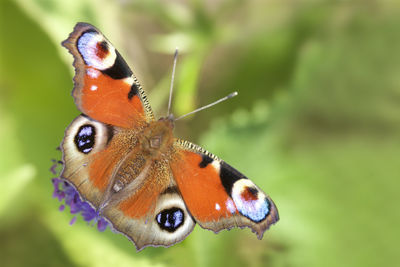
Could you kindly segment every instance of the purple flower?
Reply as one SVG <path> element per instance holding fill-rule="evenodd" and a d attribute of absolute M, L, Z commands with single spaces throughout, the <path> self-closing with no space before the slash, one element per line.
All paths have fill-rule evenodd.
<path fill-rule="evenodd" d="M 58 173 L 57 168 L 58 166 L 62 166 L 63 164 L 63 162 L 62 161 L 58 161 L 54 159 L 50 160 L 53 162 L 52 166 L 50 168 L 50 172 L 51 170 L 52 174 L 56 175 Z"/>
<path fill-rule="evenodd" d="M 57 198 L 60 202 L 64 200 L 65 205 L 69 206 L 71 214 L 80 214 L 84 220 L 88 223 L 92 221 L 95 223 L 97 222 L 97 229 L 102 232 L 108 227 L 108 223 L 87 201 L 82 201 L 80 196 L 73 186 L 71 186 L 68 182 L 63 180 L 59 178 L 53 178 L 52 181 L 54 187 L 53 198 Z M 74 224 L 77 218 L 75 215 L 70 222 L 70 225 Z M 64 205 L 61 205 L 59 209 L 61 212 L 65 209 Z"/>
<path fill-rule="evenodd" d="M 85 221 L 89 221 L 88 222 L 98 217 L 98 215 L 94 209 L 86 202 L 82 202 L 81 209 L 81 214 Z"/>
<path fill-rule="evenodd" d="M 108 223 L 103 217 L 100 217 L 100 218 L 97 223 L 97 227 L 100 232 L 102 232 L 106 230 Z"/>
<path fill-rule="evenodd" d="M 69 224 L 72 225 L 76 222 L 77 217 L 75 215 L 71 220 Z"/>
<path fill-rule="evenodd" d="M 71 199 L 67 201 L 67 196 L 65 203 L 70 206 L 70 210 L 71 214 L 75 214 L 80 212 L 82 209 L 82 201 L 81 201 L 79 196 L 77 192 L 74 192 L 74 193 L 71 198 Z M 68 194 L 67 195 L 68 197 Z"/>
<path fill-rule="evenodd" d="M 54 188 L 53 194 L 53 198 L 58 198 L 59 202 L 60 201 L 65 198 L 65 194 L 63 190 L 60 189 L 60 183 L 62 182 L 61 180 L 57 178 L 53 178 L 52 181 Z"/>

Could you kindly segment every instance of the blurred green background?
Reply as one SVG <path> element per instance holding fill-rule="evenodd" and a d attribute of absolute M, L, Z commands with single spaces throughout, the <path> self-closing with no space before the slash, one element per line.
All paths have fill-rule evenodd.
<path fill-rule="evenodd" d="M 400 86 L 400 7 L 396 1 L 300 1 L 256 0 L 182 1 L 127 0 L 111 1 L 1 0 L 0 8 L 0 266 L 308 266 L 396 266 L 399 260 L 399 216 Z M 181 121 L 176 126 L 176 135 L 202 145 L 247 175 L 273 198 L 279 210 L 281 219 L 259 241 L 249 229 L 224 231 L 217 235 L 198 226 L 183 242 L 169 248 L 147 248 L 138 253 L 127 239 L 108 230 L 102 234 L 81 220 L 70 227 L 71 213 L 58 211 L 59 202 L 52 198 L 51 159 L 60 159 L 61 155 L 56 149 L 62 139 L 65 128 L 79 114 L 70 95 L 72 88 L 72 57 L 60 44 L 79 21 L 91 22 L 104 32 L 125 58 L 144 86 L 153 108 L 159 116 L 165 115 L 174 48 L 180 47 L 173 105 L 174 115 L 180 115 L 234 91 L 239 91 L 239 96 Z"/>

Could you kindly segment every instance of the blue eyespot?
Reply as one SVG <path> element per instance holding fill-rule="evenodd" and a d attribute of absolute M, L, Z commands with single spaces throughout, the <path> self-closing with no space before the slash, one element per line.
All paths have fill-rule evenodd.
<path fill-rule="evenodd" d="M 88 154 L 93 148 L 95 143 L 95 139 L 96 131 L 94 126 L 88 124 L 80 127 L 76 135 L 75 136 L 74 141 L 76 146 L 79 151 L 85 154 Z"/>
<path fill-rule="evenodd" d="M 169 232 L 173 232 L 177 230 L 184 222 L 184 214 L 182 210 L 178 208 L 174 207 L 175 208 L 166 209 L 157 214 L 156 219 L 157 222 L 161 229 L 165 230 Z"/>

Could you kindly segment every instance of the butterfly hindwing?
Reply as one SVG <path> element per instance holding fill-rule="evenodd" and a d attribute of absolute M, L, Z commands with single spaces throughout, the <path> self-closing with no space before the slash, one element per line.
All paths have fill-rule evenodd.
<path fill-rule="evenodd" d="M 64 167 L 61 174 L 61 177 L 68 180 L 78 191 L 83 198 L 88 201 L 97 208 L 104 200 L 106 191 L 113 179 L 113 175 L 123 160 L 135 147 L 135 134 L 127 135 L 124 129 L 102 123 L 81 114 L 72 122 L 65 132 L 65 136 L 61 145 L 63 156 Z M 131 146 L 122 145 L 127 138 L 131 139 Z"/>
<path fill-rule="evenodd" d="M 175 142 L 176 152 L 174 160 L 171 161 L 171 168 L 178 187 L 187 206 L 195 221 L 203 227 L 217 232 L 223 229 L 228 229 L 234 227 L 250 227 L 257 235 L 261 239 L 265 231 L 278 220 L 278 212 L 272 200 L 258 187 L 249 179 L 223 161 L 214 156 L 198 146 L 188 142 L 177 139 Z"/>
<path fill-rule="evenodd" d="M 139 132 L 105 124 L 94 120 L 86 116 L 82 115 L 76 118 L 67 129 L 62 145 L 64 168 L 60 176 L 74 186 L 84 200 L 89 202 L 96 211 L 110 222 L 113 229 L 124 234 L 133 242 L 139 250 L 149 245 L 158 246 L 169 246 L 182 240 L 191 232 L 195 224 L 183 200 L 170 171 L 168 160 L 156 160 L 145 155 L 141 149 Z"/>
<path fill-rule="evenodd" d="M 73 93 L 77 107 L 83 113 L 96 120 L 109 124 L 125 128 L 131 128 L 139 126 L 146 122 L 154 120 L 154 116 L 145 94 L 136 78 L 125 61 L 119 53 L 100 31 L 90 24 L 82 23 L 78 23 L 69 37 L 63 44 L 70 52 L 74 57 L 75 76 L 74 79 L 75 85 Z"/>
<path fill-rule="evenodd" d="M 172 178 L 167 162 L 155 161 L 146 165 L 138 176 L 130 183 L 125 187 L 121 188 L 119 192 L 115 192 L 105 208 L 101 211 L 102 215 L 112 223 L 114 228 L 129 238 L 136 246 L 139 250 L 149 245 L 156 246 L 169 246 L 183 240 L 193 229 L 195 224 L 187 209 L 185 204 Z"/>

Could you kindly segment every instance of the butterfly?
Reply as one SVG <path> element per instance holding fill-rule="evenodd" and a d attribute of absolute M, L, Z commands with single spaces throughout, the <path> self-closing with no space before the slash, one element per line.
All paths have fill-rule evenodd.
<path fill-rule="evenodd" d="M 216 232 L 234 227 L 249 227 L 261 239 L 264 233 L 270 226 L 278 221 L 278 212 L 274 203 L 260 188 L 238 171 L 198 145 L 173 137 L 174 119 L 172 115 L 156 120 L 142 87 L 120 54 L 99 30 L 87 23 L 78 23 L 68 38 L 62 44 L 74 57 L 73 65 L 75 70 L 73 95 L 77 108 L 83 113 L 73 120 L 66 130 L 61 146 L 64 166 L 60 176 L 69 183 L 78 191 L 81 198 L 86 201 L 110 223 L 113 229 L 129 238 L 139 250 L 147 246 L 169 246 L 181 241 L 192 231 L 197 222 L 202 228 Z"/>

